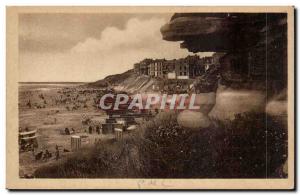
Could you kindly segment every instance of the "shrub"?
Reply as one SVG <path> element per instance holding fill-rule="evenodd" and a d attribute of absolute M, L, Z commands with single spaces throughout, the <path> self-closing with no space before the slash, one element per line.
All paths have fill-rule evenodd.
<path fill-rule="evenodd" d="M 278 118 L 269 116 L 264 113 L 254 113 L 250 112 L 245 114 L 236 115 L 234 119 L 230 121 L 224 121 L 212 120 L 212 125 L 210 127 L 196 131 L 187 129 L 178 125 L 176 113 L 160 113 L 152 120 L 143 124 L 139 131 L 133 132 L 121 141 L 109 140 L 105 142 L 101 142 L 92 148 L 84 149 L 73 155 L 68 159 L 64 161 L 54 165 L 42 167 L 35 172 L 35 177 L 48 178 L 249 178 L 284 177 L 288 176 L 278 171 L 287 158 L 287 128 Z"/>

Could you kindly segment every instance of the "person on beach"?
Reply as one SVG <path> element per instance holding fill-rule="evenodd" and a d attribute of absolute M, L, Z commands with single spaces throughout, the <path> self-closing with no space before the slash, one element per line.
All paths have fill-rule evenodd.
<path fill-rule="evenodd" d="M 93 129 L 92 126 L 89 126 L 89 134 L 92 134 L 93 133 Z"/>
<path fill-rule="evenodd" d="M 65 133 L 66 135 L 70 135 L 70 130 L 67 128 L 65 128 Z"/>
<path fill-rule="evenodd" d="M 56 147 L 55 158 L 57 161 L 60 157 L 60 154 L 59 149 L 57 144 Z"/>
<path fill-rule="evenodd" d="M 96 126 L 96 133 L 99 134 L 100 134 L 100 127 L 98 126 Z"/>

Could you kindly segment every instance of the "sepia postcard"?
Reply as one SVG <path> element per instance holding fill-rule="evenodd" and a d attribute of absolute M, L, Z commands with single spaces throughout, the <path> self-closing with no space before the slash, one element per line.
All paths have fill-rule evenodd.
<path fill-rule="evenodd" d="M 8 189 L 116 189 L 145 190 L 198 189 L 291 190 L 295 189 L 294 148 L 294 7 L 178 7 L 174 6 L 156 7 L 89 7 L 13 6 L 6 9 L 7 27 L 6 35 L 7 81 L 6 177 Z"/>

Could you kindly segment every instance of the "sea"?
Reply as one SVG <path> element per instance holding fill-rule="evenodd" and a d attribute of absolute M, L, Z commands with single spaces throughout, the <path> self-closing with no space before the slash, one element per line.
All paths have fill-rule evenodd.
<path fill-rule="evenodd" d="M 19 82 L 19 91 L 45 91 L 53 89 L 57 89 L 69 87 L 74 87 L 79 86 L 85 84 L 85 82 Z"/>

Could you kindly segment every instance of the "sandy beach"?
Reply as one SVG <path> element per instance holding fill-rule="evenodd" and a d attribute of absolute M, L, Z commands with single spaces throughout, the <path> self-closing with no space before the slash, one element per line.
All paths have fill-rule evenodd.
<path fill-rule="evenodd" d="M 84 135 L 85 139 L 82 140 L 83 147 L 88 147 L 94 144 L 95 140 L 99 139 L 107 139 L 113 137 L 113 135 L 105 135 L 96 133 L 95 128 L 105 121 L 106 114 L 100 110 L 96 108 L 94 100 L 97 96 L 98 90 L 84 88 L 76 84 L 20 84 L 19 90 L 19 131 L 21 132 L 33 130 L 37 130 L 37 135 L 38 147 L 34 150 L 34 156 L 32 151 L 20 151 L 20 176 L 31 175 L 38 168 L 44 165 L 54 163 L 63 159 L 72 153 L 70 137 L 73 135 Z M 52 158 L 46 159 L 36 160 L 35 155 L 41 151 L 44 151 L 47 150 L 52 154 Z M 54 154 L 57 145 L 60 151 L 60 156 L 59 160 L 56 160 Z M 65 128 L 76 130 L 70 135 L 65 135 Z M 88 130 L 89 126 L 93 126 L 93 133 L 89 135 Z M 89 124 L 83 123 L 89 118 Z"/>

